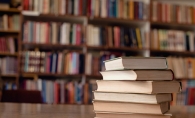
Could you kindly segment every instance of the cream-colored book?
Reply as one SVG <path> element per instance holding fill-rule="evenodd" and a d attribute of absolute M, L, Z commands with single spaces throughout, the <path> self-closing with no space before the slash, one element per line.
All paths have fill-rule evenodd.
<path fill-rule="evenodd" d="M 94 110 L 97 111 L 114 112 L 131 113 L 137 113 L 154 114 L 162 114 L 166 113 L 169 109 L 169 102 L 165 102 L 158 104 L 141 104 L 137 103 L 123 102 L 118 102 L 102 101 L 95 101 L 97 100 L 93 101 Z"/>
<path fill-rule="evenodd" d="M 100 80 L 95 81 L 97 82 L 98 87 L 97 91 L 106 92 L 111 92 L 128 93 L 137 93 L 150 94 L 167 93 L 176 93 L 180 91 L 180 83 L 177 81 L 118 81 Z"/>

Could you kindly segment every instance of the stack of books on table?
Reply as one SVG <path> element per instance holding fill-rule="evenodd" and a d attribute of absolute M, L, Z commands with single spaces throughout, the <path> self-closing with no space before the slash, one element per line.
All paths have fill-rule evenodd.
<path fill-rule="evenodd" d="M 170 108 L 170 103 L 172 100 L 172 93 L 176 93 L 180 91 L 180 83 L 174 80 L 174 74 L 172 70 L 167 69 L 167 65 L 166 58 L 157 58 L 149 57 L 145 58 L 145 57 L 140 58 L 130 57 L 121 57 L 110 60 L 104 61 L 106 70 L 107 71 L 101 72 L 103 79 L 96 82 L 98 87 L 97 91 L 94 91 L 94 96 L 95 98 L 93 102 L 94 108 L 95 113 L 97 118 L 130 118 L 128 117 L 135 118 L 170 118 L 171 114 L 168 112 Z"/>

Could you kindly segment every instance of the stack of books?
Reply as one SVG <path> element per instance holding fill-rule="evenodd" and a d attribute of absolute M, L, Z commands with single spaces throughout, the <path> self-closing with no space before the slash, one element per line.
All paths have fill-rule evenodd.
<path fill-rule="evenodd" d="M 97 85 L 98 89 L 94 93 L 95 98 L 93 102 L 94 108 L 95 114 L 96 112 L 96 117 L 101 118 L 125 118 L 129 117 L 136 118 L 170 118 L 171 114 L 168 112 L 170 108 L 170 103 L 172 100 L 172 93 L 176 93 L 180 91 L 180 83 L 176 81 L 173 81 L 174 77 L 174 73 L 167 68 L 166 58 L 160 58 L 146 57 L 142 58 L 134 57 L 129 58 L 127 57 L 121 57 L 105 61 L 105 65 L 106 71 L 102 72 L 103 80 L 97 81 Z"/>

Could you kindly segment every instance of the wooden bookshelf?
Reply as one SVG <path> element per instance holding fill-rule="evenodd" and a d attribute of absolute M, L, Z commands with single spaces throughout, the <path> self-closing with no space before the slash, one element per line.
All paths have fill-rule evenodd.
<path fill-rule="evenodd" d="M 14 54 L 7 52 L 0 52 L 0 56 L 14 56 L 14 57 L 18 56 L 18 53 L 12 53 Z"/>
<path fill-rule="evenodd" d="M 21 53 L 22 51 L 31 50 L 47 51 L 52 52 L 58 52 L 64 50 L 68 50 L 72 51 L 74 50 L 82 52 L 85 56 L 90 52 L 111 52 L 130 53 L 130 56 L 133 56 L 134 52 L 140 56 L 146 56 L 142 53 L 149 52 L 149 56 L 159 56 L 163 55 L 168 56 L 191 57 L 195 57 L 195 52 L 183 51 L 160 50 L 147 48 L 142 48 L 142 49 L 135 47 L 117 47 L 99 46 L 95 46 L 85 45 L 88 43 L 84 42 L 86 43 L 82 45 L 74 45 L 52 44 L 46 44 L 28 43 L 22 42 L 22 24 L 21 26 L 21 30 L 20 31 L 6 30 L 0 30 L 0 33 L 4 34 L 5 33 L 10 34 L 8 33 L 13 33 L 19 35 L 18 45 L 19 47 L 18 48 L 19 52 L 14 54 L 4 53 L 0 53 L 0 56 L 13 56 L 18 57 L 19 63 L 20 63 L 18 69 L 19 67 L 20 72 L 18 72 L 18 75 L 22 78 L 33 78 L 31 77 L 38 79 L 38 77 L 49 78 L 69 78 L 67 79 L 77 78 L 82 79 L 80 78 L 91 79 L 102 79 L 102 75 L 75 74 L 77 75 L 63 74 L 44 73 L 36 72 L 21 72 L 21 67 L 22 57 Z M 50 14 L 52 13 L 46 14 L 22 10 L 22 11 L 14 9 L 4 10 L 0 10 L 0 12 L 9 13 L 20 13 L 21 15 L 21 24 L 24 22 L 28 21 L 47 22 L 63 22 L 83 24 L 85 26 L 89 25 L 102 26 L 117 26 L 122 27 L 139 28 L 143 28 L 143 27 L 149 30 L 150 31 L 153 29 L 170 29 L 186 31 L 194 31 L 195 27 L 195 24 L 181 23 L 174 23 L 162 22 L 158 21 L 156 22 L 152 21 L 151 15 L 147 20 L 142 20 L 136 19 L 132 20 L 123 18 L 105 17 L 97 17 L 86 15 L 70 15 Z M 178 80 L 193 80 L 193 78 L 178 78 Z M 11 75 L 5 75 L 5 77 L 16 77 L 17 79 L 17 76 Z M 150 13 L 152 9 L 152 4 L 150 7 Z M 151 2 L 154 0 L 148 0 Z"/>
<path fill-rule="evenodd" d="M 195 24 L 183 23 L 177 23 L 169 22 L 171 23 L 167 22 L 157 22 L 151 21 L 150 24 L 151 22 L 151 27 L 163 28 L 174 29 L 190 30 L 194 30 L 195 28 Z"/>
<path fill-rule="evenodd" d="M 154 49 L 150 49 L 150 51 L 152 54 L 153 52 L 155 56 L 157 54 L 155 53 L 162 54 L 175 55 L 175 56 L 179 55 L 180 56 L 195 56 L 195 52 L 185 51 L 181 51 L 167 50 L 160 50 Z"/>
<path fill-rule="evenodd" d="M 17 30 L 0 30 L 0 33 L 17 33 L 17 34 L 21 32 Z"/>
<path fill-rule="evenodd" d="M 7 13 L 19 13 L 17 14 L 21 13 L 21 10 L 15 8 L 3 9 L 0 8 L 0 12 Z"/>
<path fill-rule="evenodd" d="M 149 20 L 140 20 L 138 19 L 134 20 L 119 18 L 108 18 L 94 17 L 88 17 L 88 20 L 90 24 L 98 24 L 96 23 L 101 24 L 105 24 L 103 23 L 107 24 L 126 25 L 137 26 L 141 26 L 147 23 L 149 23 Z"/>
<path fill-rule="evenodd" d="M 71 77 L 76 78 L 81 78 L 81 77 L 86 75 L 82 74 L 65 74 L 51 73 L 47 73 L 33 72 L 21 72 L 22 76 L 25 77 L 31 77 L 35 76 L 46 77 L 50 77 L 48 76 L 53 77 L 70 77 L 73 78 Z"/>
<path fill-rule="evenodd" d="M 59 50 L 70 49 L 77 50 L 78 48 L 78 50 L 83 48 L 85 46 L 81 45 L 70 45 L 56 44 L 45 44 L 31 43 L 22 43 L 23 47 L 26 49 L 33 49 L 37 48 L 41 50 L 52 50 L 50 49 L 55 50 Z"/>
<path fill-rule="evenodd" d="M 18 76 L 18 74 L 4 74 L 0 76 L 3 78 L 17 78 Z"/>

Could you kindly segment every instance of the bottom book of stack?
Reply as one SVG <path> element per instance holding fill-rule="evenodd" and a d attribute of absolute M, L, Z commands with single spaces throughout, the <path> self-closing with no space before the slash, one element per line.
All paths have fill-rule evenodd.
<path fill-rule="evenodd" d="M 119 113 L 113 112 L 94 112 L 96 113 L 96 117 L 94 118 L 171 118 L 172 115 L 168 112 L 165 114 L 160 115 L 158 114 L 142 114 L 128 113 L 123 113 L 117 112 Z"/>

